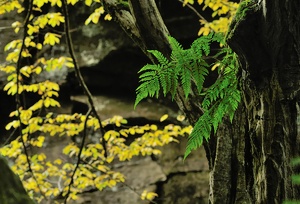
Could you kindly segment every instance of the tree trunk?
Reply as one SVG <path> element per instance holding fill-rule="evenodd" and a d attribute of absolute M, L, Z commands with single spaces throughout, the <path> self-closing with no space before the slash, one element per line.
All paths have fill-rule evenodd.
<path fill-rule="evenodd" d="M 3 204 L 34 204 L 34 203 L 27 194 L 18 176 L 15 175 L 11 170 L 5 160 L 1 155 L 0 158 L 0 167 L 1 171 L 0 176 L 0 185 L 1 183 L 0 190 L 0 203 Z"/>
<path fill-rule="evenodd" d="M 300 127 L 300 106 L 299 102 L 300 78 L 300 12 L 300 0 L 275 0 L 269 1 L 263 0 L 261 5 L 253 4 L 248 8 L 244 19 L 238 19 L 233 23 L 228 43 L 238 55 L 241 62 L 240 76 L 240 83 L 243 99 L 235 115 L 233 123 L 226 121 L 220 127 L 216 135 L 211 137 L 208 143 L 204 143 L 210 168 L 210 188 L 209 203 L 281 203 L 285 200 L 299 198 L 300 192 L 298 188 L 292 184 L 291 176 L 294 172 L 289 161 L 299 155 Z M 131 1 L 130 11 L 113 9 L 116 4 L 117 0 L 108 0 L 104 2 L 111 13 L 124 29 L 142 49 L 146 53 L 146 49 L 156 49 L 162 51 L 167 57 L 171 54 L 166 38 L 168 32 L 157 10 L 154 0 L 139 0 Z M 185 101 L 180 87 L 176 99 L 177 104 L 186 114 L 193 125 L 201 114 L 199 100 L 195 100 L 193 95 Z M 266 8 L 262 7 L 266 1 Z"/>
<path fill-rule="evenodd" d="M 290 163 L 291 159 L 299 155 L 299 146 L 300 136 L 297 122 L 300 118 L 299 104 L 300 66 L 300 16 L 298 11 L 300 7 L 300 2 L 296 0 L 275 0 L 267 2 L 266 9 L 253 8 L 248 10 L 245 18 L 234 22 L 232 26 L 234 28 L 230 34 L 229 44 L 237 53 L 241 62 L 242 68 L 240 73 L 243 96 L 243 100 L 232 125 L 226 124 L 218 131 L 216 142 L 216 154 L 212 161 L 210 203 L 216 203 L 240 203 L 280 203 L 288 199 L 299 198 L 299 188 L 294 187 L 290 178 L 293 173 Z M 263 10 L 267 11 L 264 17 Z M 226 190 L 222 187 L 227 186 Z"/>

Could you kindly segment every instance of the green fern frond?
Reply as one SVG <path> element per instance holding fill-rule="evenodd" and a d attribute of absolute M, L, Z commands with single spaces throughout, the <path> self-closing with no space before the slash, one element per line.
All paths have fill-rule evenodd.
<path fill-rule="evenodd" d="M 206 36 L 201 36 L 203 37 L 199 38 L 192 43 L 191 48 L 192 51 L 199 56 L 201 56 L 202 58 L 203 53 L 203 51 L 206 56 L 209 55 L 210 51 L 210 44 L 212 40 L 213 35 L 212 33 Z"/>
<path fill-rule="evenodd" d="M 140 78 L 140 81 L 148 81 L 146 79 L 150 78 L 148 79 L 150 79 L 156 75 L 157 73 L 157 71 L 149 71 L 147 72 L 143 72 L 145 73 L 141 74 L 139 78 Z"/>
<path fill-rule="evenodd" d="M 168 38 L 172 51 L 173 52 L 176 54 L 177 53 L 181 53 L 183 50 L 183 48 L 181 44 L 174 38 L 170 36 Z"/>
<path fill-rule="evenodd" d="M 203 84 L 205 80 L 205 78 L 208 74 L 209 73 L 208 68 L 207 70 L 208 65 L 204 60 L 198 61 L 200 62 L 197 62 L 193 65 L 192 70 L 192 75 L 198 91 L 198 95 L 199 94 L 201 93 L 203 88 Z"/>
<path fill-rule="evenodd" d="M 156 65 L 148 64 L 144 66 L 137 72 L 139 73 L 147 71 L 158 71 L 162 68 L 158 65 Z"/>
<path fill-rule="evenodd" d="M 190 93 L 191 89 L 191 76 L 192 74 L 190 70 L 188 69 L 184 69 L 183 71 L 182 69 L 181 78 L 181 82 L 183 89 L 185 97 L 186 99 Z"/>
<path fill-rule="evenodd" d="M 235 113 L 241 100 L 241 95 L 238 89 L 238 80 L 236 76 L 238 68 L 237 58 L 235 54 L 228 48 L 224 48 L 226 51 L 226 55 L 221 61 L 217 62 L 220 63 L 220 75 L 213 85 L 210 86 L 205 93 L 204 98 L 202 102 L 202 107 L 205 111 L 198 121 L 195 125 L 194 129 L 189 139 L 185 155 L 185 159 L 190 152 L 200 146 L 204 138 L 208 139 L 210 135 L 211 128 L 213 128 L 215 134 L 222 121 L 225 116 L 229 116 L 230 121 L 232 122 Z M 199 128 L 203 128 L 200 131 Z"/>
<path fill-rule="evenodd" d="M 169 91 L 170 93 L 171 86 L 172 86 L 171 82 L 172 74 L 172 70 L 168 69 L 165 69 L 161 71 L 159 75 L 159 79 L 161 86 L 163 90 L 163 95 L 166 96 Z"/>
<path fill-rule="evenodd" d="M 202 145 L 203 141 L 203 139 L 207 139 L 206 140 L 210 137 L 211 131 L 211 118 L 208 113 L 204 113 L 198 120 L 194 126 L 192 133 L 189 136 L 185 153 L 184 158 L 184 159 L 194 150 L 198 148 Z"/>
<path fill-rule="evenodd" d="M 137 95 L 136 98 L 134 106 L 135 109 L 137 105 L 137 104 L 142 100 L 148 97 L 148 96 L 151 97 L 156 96 L 156 98 L 158 98 L 160 89 L 160 85 L 159 80 L 157 75 L 146 75 L 145 77 L 140 80 L 141 81 L 143 82 L 136 90 Z"/>
<path fill-rule="evenodd" d="M 173 100 L 174 100 L 176 93 L 178 85 L 178 76 L 176 73 L 172 78 L 171 76 L 170 85 L 170 92 L 172 99 Z"/>
<path fill-rule="evenodd" d="M 160 51 L 154 50 L 148 50 L 148 52 L 152 54 L 158 61 L 161 66 L 168 66 L 169 62 L 169 61 Z"/>

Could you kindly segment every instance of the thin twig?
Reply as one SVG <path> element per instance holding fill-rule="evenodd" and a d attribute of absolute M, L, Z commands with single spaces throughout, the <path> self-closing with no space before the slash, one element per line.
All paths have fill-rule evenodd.
<path fill-rule="evenodd" d="M 33 171 L 31 166 L 31 162 L 29 156 L 25 143 L 22 132 L 23 128 L 22 122 L 20 114 L 20 110 L 22 106 L 19 91 L 21 82 L 20 79 L 20 72 L 22 64 L 21 65 L 22 56 L 22 52 L 25 47 L 25 40 L 27 36 L 27 27 L 29 23 L 31 14 L 33 9 L 33 0 L 30 0 L 28 9 L 27 14 L 24 21 L 24 31 L 23 36 L 22 43 L 18 57 L 18 59 L 16 67 L 16 78 L 17 76 L 16 83 L 17 87 L 16 88 L 16 95 L 15 99 L 16 105 L 17 116 L 19 123 L 20 123 L 18 128 L 21 140 L 22 145 L 25 153 L 29 171 L 31 173 L 33 178 L 37 184 L 37 186 L 41 194 L 44 198 L 46 201 L 47 199 L 47 198 L 41 189 L 36 177 Z"/>
<path fill-rule="evenodd" d="M 99 123 L 102 136 L 102 144 L 104 151 L 104 156 L 107 157 L 107 152 L 105 138 L 104 140 L 105 131 L 101 121 L 100 117 L 95 108 L 91 92 L 89 90 L 84 80 L 80 71 L 80 69 L 77 62 L 73 46 L 70 31 L 69 15 L 68 12 L 67 4 L 66 0 L 62 0 L 62 6 L 63 12 L 65 19 L 65 26 L 64 26 L 66 37 L 66 41 L 69 51 L 69 53 L 73 61 L 74 65 L 75 72 L 81 86 L 86 96 L 87 96 L 90 107 L 91 108 L 93 113 L 97 119 Z"/>
<path fill-rule="evenodd" d="M 3 145 L 0 146 L 2 147 L 8 144 L 8 143 L 14 135 L 17 129 L 14 129 L 9 136 L 5 141 L 3 144 Z"/>
<path fill-rule="evenodd" d="M 192 5 L 188 4 L 185 5 L 192 10 L 199 18 L 203 20 L 207 23 L 209 22 L 195 9 Z M 184 1 L 182 0 L 178 0 L 179 2 L 184 3 Z"/>
<path fill-rule="evenodd" d="M 71 191 L 71 186 L 73 185 L 74 181 L 74 177 L 77 170 L 79 166 L 81 159 L 80 159 L 85 142 L 85 141 L 87 134 L 87 124 L 88 118 L 90 115 L 92 111 L 92 108 L 90 108 L 86 114 L 86 117 L 84 123 L 83 135 L 79 151 L 77 158 L 77 162 L 72 174 L 70 184 L 69 182 L 67 194 L 66 193 L 64 203 L 66 204 L 67 202 L 67 200 Z"/>

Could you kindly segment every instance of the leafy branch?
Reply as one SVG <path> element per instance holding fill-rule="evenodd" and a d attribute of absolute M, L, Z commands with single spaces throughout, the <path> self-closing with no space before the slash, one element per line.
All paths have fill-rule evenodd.
<path fill-rule="evenodd" d="M 23 137 L 23 126 L 21 116 L 21 112 L 22 104 L 20 98 L 20 88 L 21 82 L 20 78 L 22 65 L 21 63 L 23 50 L 25 49 L 25 42 L 28 32 L 28 26 L 30 21 L 30 17 L 32 13 L 33 7 L 33 0 L 30 0 L 28 9 L 27 14 L 24 21 L 24 26 L 23 30 L 24 30 L 23 38 L 21 44 L 21 48 L 20 48 L 17 60 L 16 67 L 16 93 L 15 97 L 16 105 L 17 118 L 19 122 L 18 130 L 19 130 L 20 139 L 21 141 L 28 166 L 28 169 L 36 183 L 38 188 L 45 200 L 47 200 L 47 198 L 41 188 L 34 173 L 32 169 L 29 153 L 28 153 L 24 138 Z"/>

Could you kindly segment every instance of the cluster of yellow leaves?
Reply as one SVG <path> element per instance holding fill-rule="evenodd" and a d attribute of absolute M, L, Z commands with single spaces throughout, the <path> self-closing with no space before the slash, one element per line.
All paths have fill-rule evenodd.
<path fill-rule="evenodd" d="M 198 33 L 198 35 L 207 35 L 212 31 L 217 32 L 226 33 L 230 23 L 237 10 L 239 4 L 235 2 L 233 2 L 229 0 L 198 0 L 198 4 L 203 5 L 203 10 L 210 8 L 212 12 L 211 16 L 214 20 L 210 22 L 204 18 L 199 20 L 201 25 L 201 27 Z M 184 6 L 188 4 L 194 4 L 194 0 L 184 0 L 183 2 L 183 6 Z"/>
<path fill-rule="evenodd" d="M 18 0 L 3 0 L 1 1 L 0 2 L 0 15 L 7 13 L 8 13 L 17 9 L 17 12 L 20 13 L 21 13 L 24 9 Z"/>
<path fill-rule="evenodd" d="M 171 142 L 179 142 L 176 138 L 180 135 L 184 135 L 190 133 L 191 127 L 180 128 L 180 126 L 169 124 L 171 125 L 166 126 L 162 129 L 158 129 L 157 125 L 147 125 L 140 127 L 136 126 L 128 129 L 123 129 L 117 132 L 112 130 L 107 132 L 104 137 L 108 142 L 109 152 L 110 157 L 117 158 L 121 161 L 130 160 L 134 156 L 140 155 L 144 156 L 153 154 L 154 155 L 161 154 L 161 151 L 155 147 L 163 146 Z M 137 134 L 141 135 L 143 136 L 138 137 L 132 142 L 128 145 L 126 143 L 127 138 Z"/>
<path fill-rule="evenodd" d="M 152 200 L 159 195 L 153 192 L 149 192 L 146 190 L 145 189 L 141 195 L 141 199 L 144 200 Z"/>
<path fill-rule="evenodd" d="M 86 25 L 90 24 L 90 22 L 94 22 L 92 23 L 97 24 L 101 15 L 105 13 L 104 8 L 103 6 L 98 7 L 100 8 L 95 9 L 93 13 L 91 13 L 89 17 L 86 19 L 85 24 Z M 106 14 L 104 18 L 104 20 L 110 20 L 113 18 L 108 14 Z"/>
<path fill-rule="evenodd" d="M 141 155 L 160 154 L 161 152 L 157 147 L 163 146 L 171 142 L 177 142 L 177 137 L 187 135 L 191 130 L 191 126 L 183 127 L 170 124 L 160 129 L 157 125 L 133 126 L 135 127 L 121 129 L 117 131 L 112 130 L 107 132 L 104 137 L 107 143 L 108 157 L 104 157 L 104 149 L 101 143 L 92 143 L 85 145 L 82 151 L 79 169 L 74 176 L 74 181 L 69 199 L 77 199 L 77 194 L 81 193 L 88 188 L 96 188 L 100 190 L 115 187 L 118 183 L 126 181 L 124 175 L 113 169 L 113 164 L 115 160 L 120 161 L 130 160 L 133 156 Z M 14 160 L 13 171 L 19 175 L 28 193 L 40 203 L 43 199 L 42 194 L 49 198 L 52 198 L 61 194 L 66 195 L 71 176 L 75 167 L 74 160 L 78 157 L 79 151 L 79 147 L 72 142 L 61 151 L 71 158 L 66 160 L 57 159 L 51 162 L 47 160 L 47 156 L 44 153 L 32 155 L 30 159 L 32 169 L 38 182 L 38 185 L 28 170 L 26 155 L 22 152 L 22 145 L 20 137 L 0 149 L 1 154 Z M 30 118 L 27 126 L 23 131 L 23 140 L 27 146 L 33 146 L 37 148 L 42 148 L 45 140 L 45 136 L 28 137 L 34 133 L 44 133 L 48 132 L 55 135 L 68 132 L 71 128 L 77 129 L 76 135 L 83 131 L 83 124 L 87 117 L 79 114 L 68 115 L 66 114 L 61 114 L 54 117 L 55 114 L 49 112 L 44 118 L 40 117 L 30 117 L 30 113 L 20 111 L 23 118 Z M 102 125 L 114 124 L 120 127 L 127 122 L 120 116 L 116 116 L 103 122 Z M 98 129 L 99 125 L 94 117 L 88 117 L 88 126 L 93 129 Z M 145 191 L 141 194 L 141 199 L 152 200 L 157 194 Z M 129 139 L 138 133 L 140 135 L 127 145 Z M 161 120 L 166 119 L 167 115 L 164 115 Z M 79 120 L 78 126 L 73 122 Z M 11 115 L 16 115 L 16 111 Z"/>

